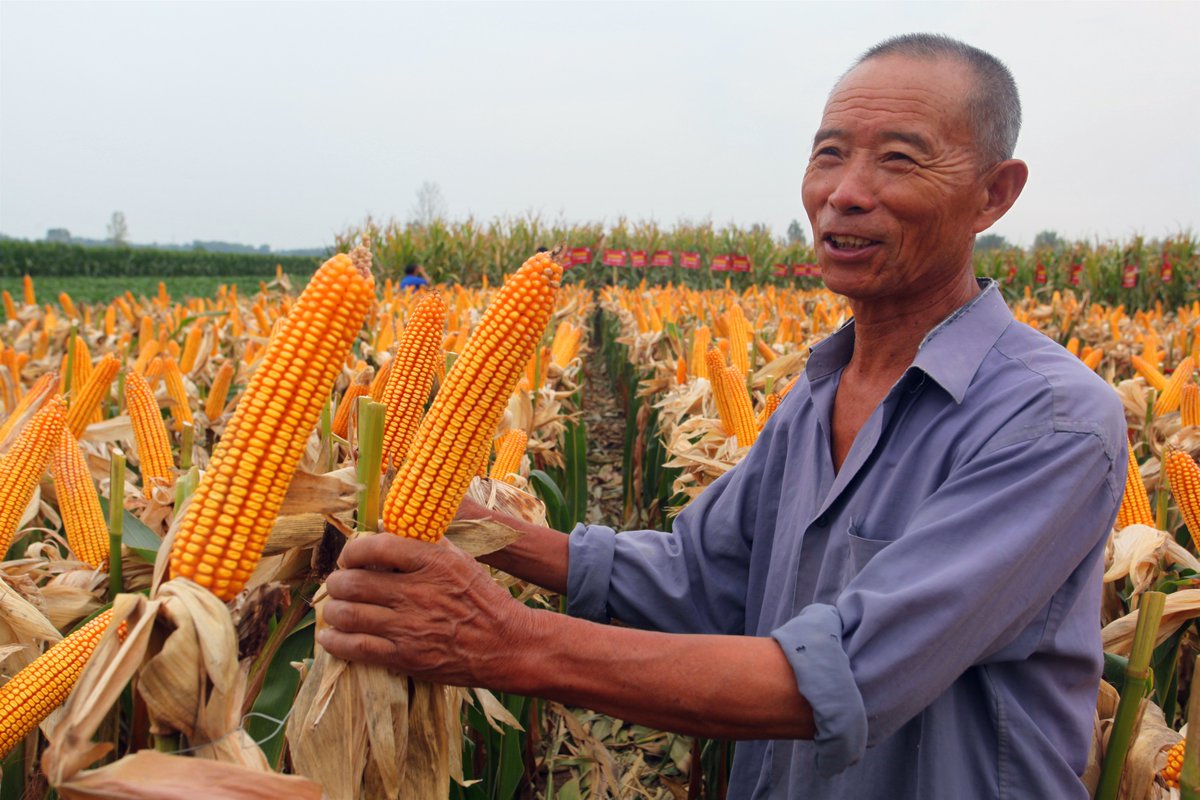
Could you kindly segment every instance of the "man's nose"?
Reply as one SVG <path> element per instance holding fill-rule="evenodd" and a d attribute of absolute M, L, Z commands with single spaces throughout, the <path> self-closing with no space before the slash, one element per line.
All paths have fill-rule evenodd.
<path fill-rule="evenodd" d="M 844 214 L 864 213 L 874 209 L 876 202 L 876 192 L 874 182 L 874 173 L 863 159 L 850 159 L 838 173 L 835 186 L 828 199 L 829 204 L 837 211 Z"/>

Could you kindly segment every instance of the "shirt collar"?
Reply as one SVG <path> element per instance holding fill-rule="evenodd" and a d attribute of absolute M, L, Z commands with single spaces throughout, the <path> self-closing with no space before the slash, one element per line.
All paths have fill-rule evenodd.
<path fill-rule="evenodd" d="M 921 370 L 942 387 L 957 403 L 961 403 L 970 384 L 985 356 L 1014 318 L 993 279 L 978 279 L 981 292 L 967 303 L 953 312 L 927 334 L 920 345 L 912 367 Z M 854 331 L 852 318 L 830 336 L 813 346 L 805 370 L 810 381 L 822 378 L 844 367 L 853 353 Z"/>

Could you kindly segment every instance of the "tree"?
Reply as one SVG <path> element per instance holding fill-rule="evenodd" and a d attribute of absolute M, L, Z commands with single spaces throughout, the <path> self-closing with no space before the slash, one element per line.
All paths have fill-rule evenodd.
<path fill-rule="evenodd" d="M 112 245 L 118 247 L 123 247 L 128 245 L 128 230 L 125 216 L 123 212 L 119 211 L 114 211 L 107 226 L 108 238 Z"/>
<path fill-rule="evenodd" d="M 432 181 L 425 181 L 417 191 L 416 204 L 409 214 L 413 221 L 422 226 L 427 226 L 437 220 L 446 218 L 446 204 L 439 185 Z"/>
<path fill-rule="evenodd" d="M 1055 231 L 1051 230 L 1043 230 L 1035 236 L 1033 244 L 1033 251 L 1044 249 L 1058 250 L 1065 247 L 1065 243 Z"/>
<path fill-rule="evenodd" d="M 985 234 L 976 238 L 974 249 L 980 252 L 1009 249 L 1011 245 L 1004 236 L 992 233 L 990 234 Z"/>
<path fill-rule="evenodd" d="M 788 243 L 792 245 L 807 245 L 807 235 L 804 227 L 799 220 L 793 219 L 789 225 L 787 231 L 787 235 Z"/>

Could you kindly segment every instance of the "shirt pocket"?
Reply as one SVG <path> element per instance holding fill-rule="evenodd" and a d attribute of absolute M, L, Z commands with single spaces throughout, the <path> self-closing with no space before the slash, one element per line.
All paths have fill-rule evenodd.
<path fill-rule="evenodd" d="M 863 570 L 870 560 L 889 545 L 893 543 L 893 540 L 872 538 L 856 526 L 852 519 L 847 526 L 847 559 L 845 575 L 847 583 Z"/>

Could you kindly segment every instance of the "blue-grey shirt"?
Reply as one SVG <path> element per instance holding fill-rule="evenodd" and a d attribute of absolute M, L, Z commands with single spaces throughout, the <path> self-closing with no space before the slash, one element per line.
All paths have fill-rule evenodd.
<path fill-rule="evenodd" d="M 798 690 L 814 708 L 814 741 L 748 741 L 736 746 L 730 798 L 963 800 L 967 798 L 1087 798 L 1079 777 L 1087 762 L 1101 664 L 1100 603 L 1104 546 L 1121 498 L 1126 468 L 1124 416 L 1116 393 L 1065 349 L 1013 318 L 994 283 L 982 281 L 982 292 L 926 336 L 913 363 L 862 427 L 840 471 L 831 462 L 831 419 L 838 382 L 854 348 L 852 322 L 813 348 L 804 373 L 743 460 L 709 487 L 678 516 L 670 533 L 581 526 L 571 533 L 568 584 L 571 613 L 666 632 L 773 636 L 792 665 Z"/>

